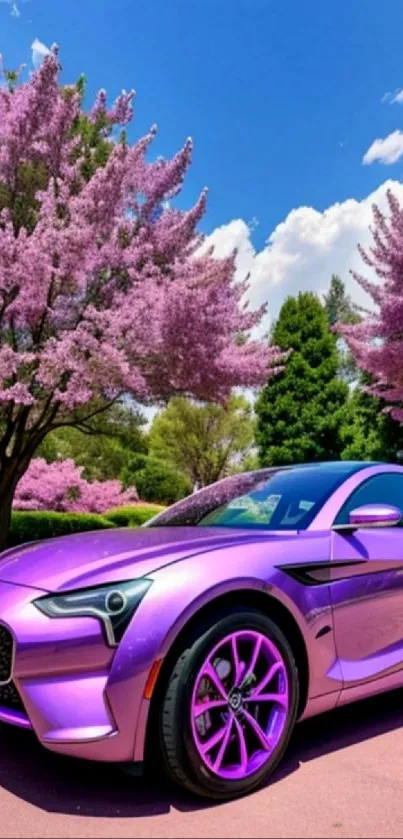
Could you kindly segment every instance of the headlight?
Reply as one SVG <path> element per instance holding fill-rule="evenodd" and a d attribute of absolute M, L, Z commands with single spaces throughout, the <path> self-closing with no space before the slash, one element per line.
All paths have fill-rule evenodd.
<path fill-rule="evenodd" d="M 40 597 L 34 601 L 35 606 L 42 612 L 50 617 L 55 618 L 78 616 L 91 616 L 96 617 L 102 621 L 108 642 L 111 646 L 116 646 L 122 637 L 136 609 L 153 581 L 146 579 L 140 579 L 133 581 L 125 582 L 78 590 L 62 594 Z"/>

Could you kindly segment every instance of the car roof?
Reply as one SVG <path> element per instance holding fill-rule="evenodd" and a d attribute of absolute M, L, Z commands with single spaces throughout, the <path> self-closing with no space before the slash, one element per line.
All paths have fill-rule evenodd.
<path fill-rule="evenodd" d="M 338 487 L 336 486 L 315 517 L 307 529 L 312 530 L 328 529 L 332 525 L 335 515 L 345 502 L 351 493 L 363 482 L 376 476 L 394 473 L 392 474 L 403 475 L 403 466 L 400 464 L 394 464 L 389 462 L 377 461 L 366 461 L 362 462 L 350 461 L 345 461 L 348 471 L 338 473 L 341 479 Z"/>
<path fill-rule="evenodd" d="M 380 466 L 387 466 L 387 463 L 380 461 L 354 461 L 340 460 L 338 461 L 325 461 L 306 463 L 300 463 L 287 465 L 273 466 L 257 470 L 256 473 L 266 473 L 272 471 L 290 471 L 315 470 L 326 471 L 346 476 L 346 477 L 366 468 Z"/>

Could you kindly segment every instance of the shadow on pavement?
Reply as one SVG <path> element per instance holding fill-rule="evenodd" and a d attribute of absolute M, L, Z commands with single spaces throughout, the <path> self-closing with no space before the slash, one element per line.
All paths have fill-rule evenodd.
<path fill-rule="evenodd" d="M 96 817 L 144 817 L 168 813 L 171 808 L 183 811 L 204 809 L 210 805 L 181 794 L 168 787 L 157 787 L 145 779 L 128 776 L 117 766 L 80 761 L 55 755 L 42 748 L 31 733 L 2 726 L 0 742 L 0 786 L 24 800 L 48 812 Z M 403 691 L 394 692 L 363 701 L 304 722 L 297 726 L 286 757 L 271 781 L 271 785 L 280 782 L 285 777 L 299 768 L 300 764 L 403 726 Z"/>

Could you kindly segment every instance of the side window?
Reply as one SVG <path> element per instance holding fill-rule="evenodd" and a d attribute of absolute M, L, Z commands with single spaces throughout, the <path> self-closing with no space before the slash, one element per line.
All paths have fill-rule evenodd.
<path fill-rule="evenodd" d="M 335 524 L 347 524 L 349 520 L 349 515 L 352 510 L 367 504 L 385 504 L 395 506 L 403 510 L 403 474 L 395 473 L 386 473 L 384 474 L 375 476 L 364 482 L 352 493 L 339 512 L 335 520 Z"/>

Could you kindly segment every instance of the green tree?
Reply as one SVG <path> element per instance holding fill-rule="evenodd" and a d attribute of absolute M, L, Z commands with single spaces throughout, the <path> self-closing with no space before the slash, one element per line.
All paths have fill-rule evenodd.
<path fill-rule="evenodd" d="M 350 297 L 346 292 L 344 283 L 338 275 L 334 274 L 331 277 L 331 281 L 328 294 L 324 294 L 324 307 L 328 317 L 330 325 L 333 326 L 337 323 L 351 323 L 358 322 L 360 319 L 358 307 L 353 302 Z"/>
<path fill-rule="evenodd" d="M 255 447 L 253 449 L 238 461 L 232 463 L 228 471 L 230 475 L 231 474 L 237 474 L 245 472 L 252 471 L 259 469 L 260 465 L 259 460 L 258 453 Z"/>
<path fill-rule="evenodd" d="M 38 450 L 38 456 L 43 457 L 49 463 L 59 459 L 72 459 L 84 469 L 83 476 L 88 480 L 102 480 L 118 478 L 134 452 L 147 453 L 147 437 L 142 429 L 146 420 L 138 411 L 126 406 L 117 404 L 106 414 L 102 414 L 92 420 L 91 430 L 81 431 L 76 428 L 64 427 L 49 433 Z"/>
<path fill-rule="evenodd" d="M 341 434 L 344 445 L 342 459 L 373 460 L 380 460 L 403 463 L 403 427 L 388 414 L 382 411 L 386 404 L 361 389 L 371 384 L 371 377 L 366 373 L 362 373 L 358 385 L 354 390 L 349 401 Z"/>
<path fill-rule="evenodd" d="M 324 294 L 324 307 L 327 314 L 330 326 L 333 327 L 338 323 L 349 324 L 358 323 L 360 320 L 359 308 L 352 302 L 351 298 L 346 292 L 345 285 L 338 275 L 333 274 L 331 278 L 331 282 L 328 294 Z M 346 343 L 342 338 L 338 337 L 337 344 L 339 352 L 339 375 L 344 381 L 351 382 L 357 380 L 358 376 L 358 369 L 354 358 Z"/>
<path fill-rule="evenodd" d="M 257 400 L 256 407 L 257 419 L 256 438 L 261 466 L 338 459 L 343 448 L 340 432 L 346 407 L 349 386 L 338 377 L 339 359 L 336 338 L 330 330 L 327 313 L 315 294 L 308 292 L 286 299 L 272 333 L 272 337 L 282 351 L 291 350 L 284 372 L 263 389 Z"/>
<path fill-rule="evenodd" d="M 200 487 L 208 485 L 226 475 L 250 452 L 254 438 L 252 407 L 244 397 L 232 394 L 226 406 L 215 404 L 202 404 L 180 397 L 173 398 L 165 409 L 154 419 L 149 436 L 150 454 L 174 465 Z"/>
<path fill-rule="evenodd" d="M 126 489 L 132 486 L 136 487 L 139 497 L 144 501 L 166 504 L 171 504 L 183 498 L 192 492 L 192 484 L 188 477 L 170 464 L 156 458 L 141 454 L 135 454 L 121 472 L 121 478 L 123 485 Z"/>

